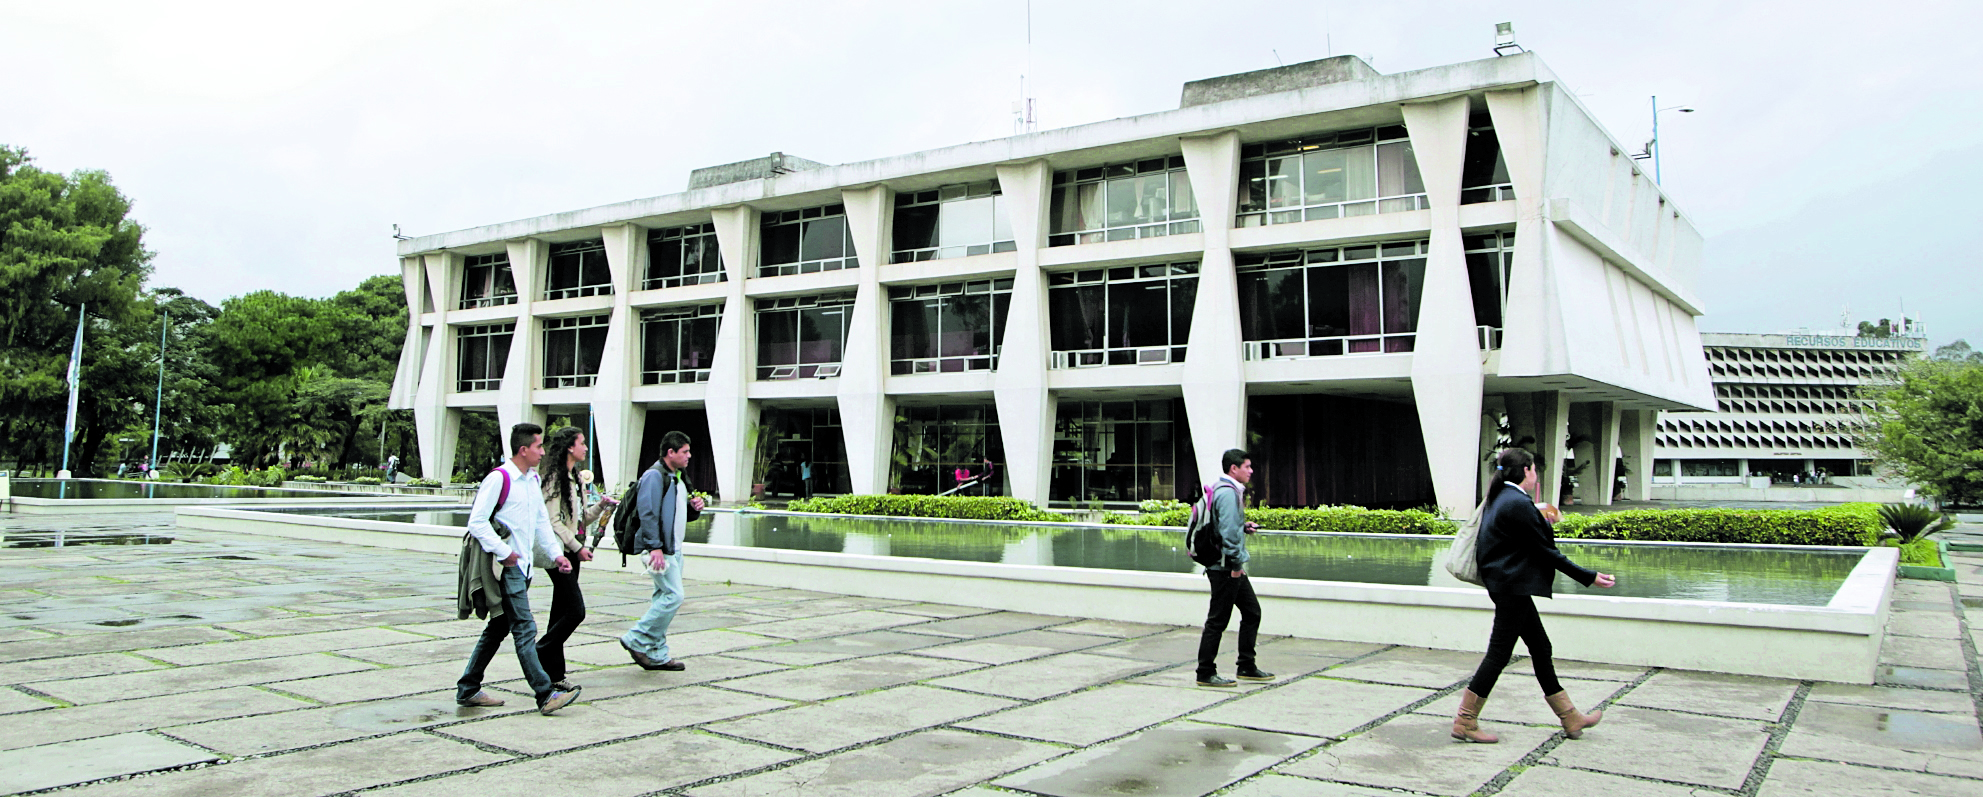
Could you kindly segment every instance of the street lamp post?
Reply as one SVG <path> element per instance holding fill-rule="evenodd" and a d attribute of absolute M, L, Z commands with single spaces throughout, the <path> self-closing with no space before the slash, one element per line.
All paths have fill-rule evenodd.
<path fill-rule="evenodd" d="M 1663 111 L 1676 110 L 1682 113 L 1693 113 L 1695 109 L 1679 105 L 1663 108 L 1659 107 L 1656 95 L 1652 95 L 1653 119 L 1652 139 L 1650 142 L 1652 158 L 1655 168 L 1655 184 L 1661 183 L 1661 165 L 1659 153 L 1659 113 Z"/>
<path fill-rule="evenodd" d="M 151 473 L 155 473 L 159 467 L 157 454 L 161 431 L 162 411 L 162 390 L 166 366 L 165 359 L 167 328 L 169 324 L 169 311 L 162 311 L 161 329 L 159 375 L 155 406 L 154 434 L 148 463 Z"/>

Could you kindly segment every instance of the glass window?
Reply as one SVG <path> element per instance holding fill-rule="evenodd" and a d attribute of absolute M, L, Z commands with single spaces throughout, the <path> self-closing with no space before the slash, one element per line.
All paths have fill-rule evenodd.
<path fill-rule="evenodd" d="M 1184 358 L 1195 299 L 1197 262 L 1186 262 L 1049 274 L 1048 306 L 1053 368 L 1181 362 Z"/>
<path fill-rule="evenodd" d="M 460 304 L 461 309 L 512 304 L 517 301 L 513 276 L 507 254 L 470 255 L 465 259 L 463 286 Z"/>
<path fill-rule="evenodd" d="M 1013 280 L 1003 279 L 916 286 L 897 286 L 889 288 L 892 373 L 901 374 L 987 370 L 995 369 Z"/>
<path fill-rule="evenodd" d="M 758 337 L 757 379 L 824 378 L 838 375 L 855 295 L 848 293 L 757 300 L 755 313 Z"/>
<path fill-rule="evenodd" d="M 649 262 L 642 289 L 654 289 L 725 281 L 726 276 L 722 267 L 718 243 L 712 222 L 693 225 L 653 230 L 649 235 Z"/>
<path fill-rule="evenodd" d="M 671 308 L 649 311 L 643 314 L 642 385 L 707 382 L 715 350 L 723 304 Z"/>
<path fill-rule="evenodd" d="M 1056 173 L 1050 201 L 1050 246 L 1152 237 L 1199 232 L 1198 211 L 1181 155 Z"/>
<path fill-rule="evenodd" d="M 897 406 L 894 439 L 895 454 L 891 457 L 890 491 L 903 494 L 1003 495 L 1005 457 L 996 409 L 991 403 L 926 406 Z"/>
<path fill-rule="evenodd" d="M 1011 229 L 1007 202 L 1003 198 L 996 180 L 897 195 L 894 222 L 892 263 L 960 257 L 998 252 L 1013 251 L 1016 247 Z"/>
<path fill-rule="evenodd" d="M 1191 451 L 1181 398 L 1131 401 L 1062 401 L 1057 404 L 1049 500 L 1133 502 L 1154 499 L 1175 499 L 1179 498 L 1178 465 L 1190 468 Z"/>
<path fill-rule="evenodd" d="M 1514 232 L 1464 236 L 1463 242 L 1476 323 L 1480 330 L 1482 349 L 1500 348 L 1506 303 L 1514 256 Z"/>
<path fill-rule="evenodd" d="M 509 351 L 515 327 L 514 323 L 492 325 L 466 326 L 459 328 L 457 335 L 459 355 L 457 373 L 457 392 L 498 390 L 506 368 Z"/>
<path fill-rule="evenodd" d="M 808 494 L 844 494 L 851 490 L 843 432 L 838 411 L 830 408 L 787 408 L 765 406 L 759 416 L 759 427 L 767 431 L 759 443 L 765 447 L 765 470 L 753 474 L 752 482 L 765 485 L 766 494 L 787 494 L 795 497 Z M 803 481 L 804 465 L 810 465 L 812 480 L 810 486 Z"/>
<path fill-rule="evenodd" d="M 545 299 L 554 299 L 611 294 L 613 290 L 603 239 L 555 244 L 551 248 Z"/>
<path fill-rule="evenodd" d="M 1475 116 L 1470 123 L 1463 165 L 1461 203 L 1466 204 L 1515 199 L 1514 191 L 1503 154 L 1490 118 L 1485 114 Z"/>
<path fill-rule="evenodd" d="M 1409 352 L 1413 350 L 1429 241 L 1421 240 L 1393 243 L 1239 255 L 1236 259 L 1245 358 L 1252 359 L 1338 355 L 1352 353 Z"/>
<path fill-rule="evenodd" d="M 593 316 L 544 319 L 544 388 L 587 387 L 595 382 L 603 356 L 604 345 L 608 329 L 609 315 L 602 314 Z"/>
<path fill-rule="evenodd" d="M 1429 208 L 1411 144 L 1402 125 L 1315 135 L 1293 140 L 1243 146 L 1237 224 L 1245 227 Z"/>
<path fill-rule="evenodd" d="M 858 266 L 843 205 L 837 204 L 806 209 L 763 214 L 761 226 L 761 259 L 757 275 L 761 277 L 839 270 Z"/>

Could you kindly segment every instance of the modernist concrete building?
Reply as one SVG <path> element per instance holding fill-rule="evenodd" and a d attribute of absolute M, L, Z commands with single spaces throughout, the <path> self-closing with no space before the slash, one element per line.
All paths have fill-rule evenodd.
<path fill-rule="evenodd" d="M 402 241 L 399 248 L 411 318 L 391 405 L 416 411 L 425 473 L 450 474 L 462 412 L 495 412 L 503 425 L 565 413 L 588 413 L 607 482 L 627 482 L 653 456 L 660 432 L 677 427 L 695 436 L 703 483 L 733 501 L 757 483 L 787 484 L 804 462 L 819 493 L 984 491 L 1052 502 L 1130 501 L 1188 495 L 1229 447 L 1249 447 L 1258 467 L 1255 495 L 1269 504 L 1441 505 L 1461 515 L 1472 510 L 1500 419 L 1539 443 L 1542 462 L 1563 462 L 1573 426 L 1598 450 L 1621 450 L 1634 473 L 1650 473 L 1654 412 L 1716 406 L 1696 326 L 1701 239 L 1694 226 L 1535 55 L 1522 54 L 1387 76 L 1348 56 L 1185 84 L 1178 109 L 833 167 L 783 155 L 695 171 L 685 192 Z"/>
<path fill-rule="evenodd" d="M 1872 456 L 1857 447 L 1856 434 L 1872 407 L 1861 389 L 1889 377 L 1905 358 L 1925 353 L 1926 341 L 1910 322 L 1900 334 L 1883 337 L 1856 335 L 1852 330 L 1761 334 L 1703 333 L 1702 338 L 1717 401 L 1715 412 L 1674 412 L 1661 414 L 1655 430 L 1654 495 L 1665 498 L 1763 498 L 1759 490 L 1789 484 L 1812 484 L 1814 475 L 1831 485 L 1870 491 L 1853 499 L 1898 501 L 1906 486 L 1886 483 L 1873 473 Z M 1810 493 L 1775 491 L 1782 500 L 1810 499 Z"/>

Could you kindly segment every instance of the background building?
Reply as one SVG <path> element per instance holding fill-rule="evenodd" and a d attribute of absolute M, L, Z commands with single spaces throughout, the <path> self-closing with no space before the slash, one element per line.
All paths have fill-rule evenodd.
<path fill-rule="evenodd" d="M 1702 338 L 1716 397 L 1716 412 L 1662 412 L 1655 433 L 1654 497 L 1680 499 L 1814 500 L 1813 494 L 1828 500 L 1900 500 L 1907 488 L 1875 477 L 1871 455 L 1856 446 L 1857 433 L 1873 406 L 1861 389 L 1886 379 L 1905 358 L 1926 352 L 1926 340 L 1914 325 L 1907 324 L 1893 336 L 1856 335 L 1850 330 L 1761 334 L 1705 333 Z M 1815 483 L 1855 490 L 1851 493 L 1821 493 L 1766 489 Z"/>
<path fill-rule="evenodd" d="M 1444 506 L 1463 515 L 1474 505 L 1499 420 L 1538 443 L 1541 462 L 1563 462 L 1572 429 L 1590 450 L 1621 451 L 1632 471 L 1649 474 L 1655 411 L 1715 407 L 1695 323 L 1701 239 L 1695 227 L 1532 53 L 1385 76 L 1349 56 L 1185 84 L 1179 109 L 833 167 L 782 154 L 695 171 L 686 192 L 403 241 L 399 248 L 412 319 L 391 402 L 416 411 L 425 473 L 450 474 L 462 412 L 494 412 L 504 425 L 554 414 L 588 413 L 608 483 L 629 481 L 669 428 L 695 437 L 702 483 L 735 500 L 756 483 L 791 487 L 805 462 L 818 492 L 989 491 L 1040 501 L 1130 501 L 1188 495 L 1230 446 L 1255 452 L 1257 497 L 1274 505 Z"/>

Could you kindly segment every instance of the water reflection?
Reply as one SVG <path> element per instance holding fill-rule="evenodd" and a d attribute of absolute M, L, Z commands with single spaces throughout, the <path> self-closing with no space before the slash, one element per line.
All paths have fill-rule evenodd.
<path fill-rule="evenodd" d="M 0 548 L 50 548 L 83 545 L 144 545 L 172 543 L 175 538 L 170 534 L 128 533 L 111 533 L 88 531 L 49 530 L 38 531 L 0 532 Z"/>
<path fill-rule="evenodd" d="M 124 499 L 182 499 L 205 498 L 250 499 L 257 498 L 323 498 L 341 495 L 333 492 L 157 482 L 92 480 L 20 479 L 11 482 L 12 496 L 30 498 L 87 500 Z"/>

